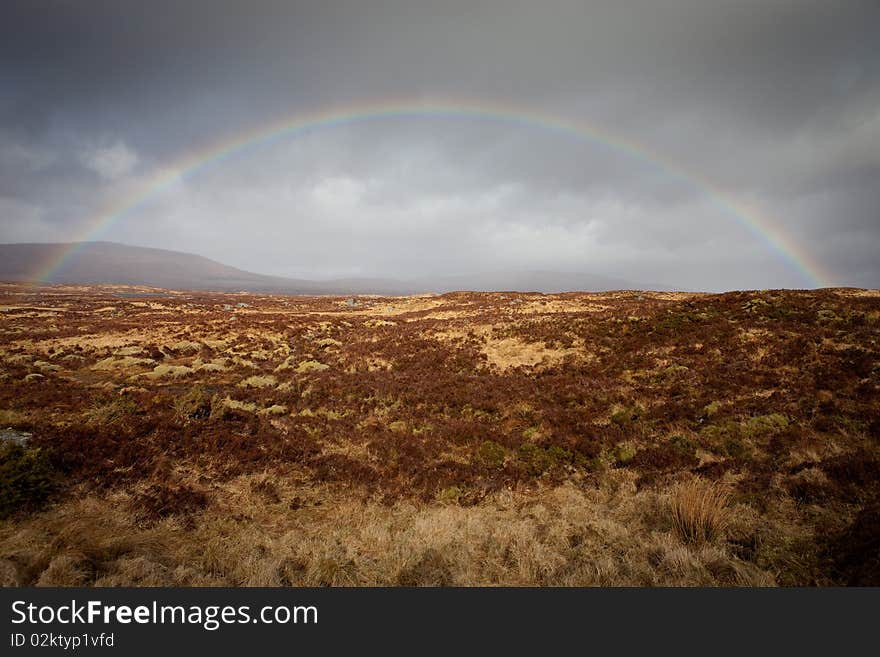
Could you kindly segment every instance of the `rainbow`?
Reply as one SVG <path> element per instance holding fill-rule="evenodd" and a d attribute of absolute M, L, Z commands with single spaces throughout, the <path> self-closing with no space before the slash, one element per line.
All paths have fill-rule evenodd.
<path fill-rule="evenodd" d="M 582 120 L 572 121 L 525 109 L 486 103 L 457 100 L 453 102 L 419 101 L 398 101 L 361 104 L 341 109 L 334 108 L 304 115 L 294 114 L 222 140 L 188 154 L 149 179 L 132 192 L 116 200 L 87 222 L 75 242 L 43 265 L 33 278 L 37 281 L 49 281 L 85 242 L 94 241 L 113 226 L 177 182 L 195 175 L 206 168 L 251 150 L 279 140 L 297 138 L 314 132 L 362 122 L 409 118 L 460 118 L 503 122 L 514 126 L 551 131 L 565 137 L 597 144 L 652 166 L 675 182 L 698 189 L 724 214 L 735 220 L 798 273 L 808 287 L 827 287 L 834 278 L 820 263 L 791 237 L 756 209 L 745 204 L 699 173 L 684 167 L 652 150 L 625 137 Z"/>

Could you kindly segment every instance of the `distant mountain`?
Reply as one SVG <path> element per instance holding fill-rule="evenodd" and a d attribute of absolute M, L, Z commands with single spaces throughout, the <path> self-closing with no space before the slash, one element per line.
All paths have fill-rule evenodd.
<path fill-rule="evenodd" d="M 202 256 L 169 250 L 138 247 L 108 242 L 90 242 L 78 245 L 60 266 L 50 271 L 45 282 L 89 285 L 94 284 L 138 285 L 175 289 L 190 289 L 216 291 L 244 291 L 291 294 L 363 294 L 371 292 L 403 294 L 412 293 L 412 289 L 398 282 L 378 279 L 360 279 L 329 281 L 317 281 L 293 279 L 258 274 L 228 266 Z M 57 261 L 74 246 L 69 243 L 0 244 L 0 281 L 31 281 L 36 276 L 44 274 L 47 266 Z"/>
<path fill-rule="evenodd" d="M 76 245 L 69 243 L 0 244 L 0 281 L 17 282 L 33 281 L 36 277 L 45 276 L 45 282 L 87 285 L 102 284 L 129 285 L 214 291 L 243 291 L 288 294 L 380 294 L 399 295 L 460 290 L 483 291 L 538 291 L 542 292 L 599 291 L 618 289 L 665 289 L 657 286 L 638 286 L 623 280 L 587 274 L 540 271 L 500 271 L 481 274 L 417 279 L 410 281 L 387 279 L 355 278 L 320 281 L 263 275 L 231 267 L 198 255 L 168 250 L 138 247 L 109 242 L 87 242 Z M 65 252 L 70 254 L 46 275 L 47 268 L 60 261 Z"/>

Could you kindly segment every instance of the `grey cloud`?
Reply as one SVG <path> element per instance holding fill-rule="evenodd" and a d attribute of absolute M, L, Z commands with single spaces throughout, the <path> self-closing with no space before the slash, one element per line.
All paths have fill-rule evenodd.
<path fill-rule="evenodd" d="M 503 268 L 583 269 L 635 280 L 697 288 L 803 286 L 804 278 L 751 233 L 717 195 L 754 207 L 834 273 L 835 282 L 880 286 L 877 174 L 880 170 L 880 6 L 876 2 L 791 0 L 611 2 L 397 2 L 334 0 L 327 2 L 52 2 L 7 2 L 0 28 L 0 241 L 67 239 L 81 235 L 83 226 L 181 158 L 282 117 L 391 99 L 471 99 L 595 126 L 600 133 L 621 135 L 649 156 L 532 125 L 458 116 L 371 120 L 259 145 L 201 169 L 127 214 L 101 237 L 193 251 L 259 272 L 299 275 L 435 275 Z"/>

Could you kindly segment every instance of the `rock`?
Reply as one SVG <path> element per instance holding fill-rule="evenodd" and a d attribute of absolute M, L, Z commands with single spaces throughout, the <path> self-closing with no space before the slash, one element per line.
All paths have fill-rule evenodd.
<path fill-rule="evenodd" d="M 16 444 L 24 447 L 32 435 L 31 433 L 16 430 L 9 428 L 4 429 L 0 429 L 0 444 L 8 442 Z"/>

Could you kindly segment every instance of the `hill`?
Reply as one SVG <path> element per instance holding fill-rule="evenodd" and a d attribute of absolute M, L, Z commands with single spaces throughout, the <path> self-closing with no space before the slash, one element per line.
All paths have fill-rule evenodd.
<path fill-rule="evenodd" d="M 169 250 L 139 247 L 109 242 L 89 242 L 76 245 L 69 243 L 40 243 L 0 244 L 0 281 L 23 282 L 39 279 L 43 282 L 88 285 L 104 284 L 149 286 L 171 289 L 196 289 L 210 291 L 241 291 L 286 294 L 377 294 L 404 295 L 428 292 L 513 290 L 551 293 L 573 291 L 604 291 L 620 289 L 666 289 L 661 286 L 637 285 L 624 280 L 590 274 L 541 271 L 499 271 L 482 274 L 400 280 L 372 278 L 352 278 L 328 280 L 308 280 L 265 275 L 232 267 L 199 255 Z M 58 262 L 65 253 L 69 253 L 61 266 L 54 268 L 47 277 L 43 274 L 51 264 Z"/>
<path fill-rule="evenodd" d="M 121 285 L 140 285 L 165 288 L 182 288 L 215 291 L 242 291 L 296 294 L 362 293 L 378 290 L 388 293 L 405 293 L 409 292 L 393 282 L 368 279 L 319 282 L 263 275 L 235 268 L 195 254 L 162 249 L 138 247 L 109 242 L 91 242 L 82 244 L 72 251 L 63 264 L 50 273 L 44 282 L 86 285 L 106 284 Z M 50 263 L 58 261 L 73 245 L 69 243 L 31 244 L 0 244 L 0 280 L 21 282 L 30 281 Z"/>

